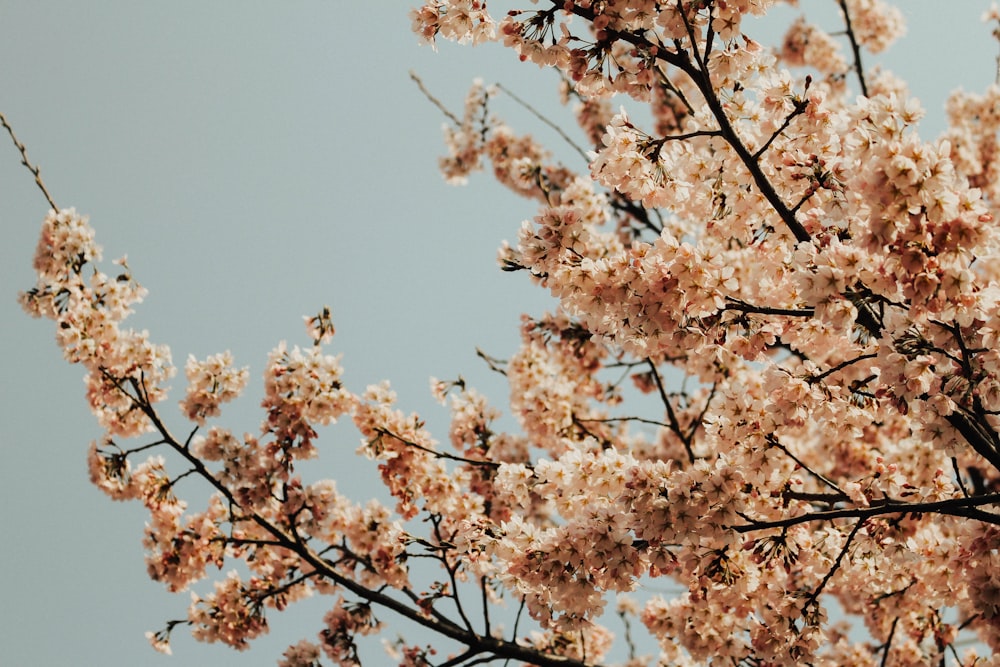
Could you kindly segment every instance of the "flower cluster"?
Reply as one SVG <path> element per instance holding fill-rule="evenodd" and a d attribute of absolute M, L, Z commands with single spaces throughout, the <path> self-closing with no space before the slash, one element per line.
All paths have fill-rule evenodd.
<path fill-rule="evenodd" d="M 478 43 L 492 39 L 495 33 L 495 25 L 492 18 L 486 10 L 486 2 L 482 0 L 462 0 L 456 1 L 428 0 L 422 7 L 411 11 L 411 15 L 413 31 L 420 36 L 422 41 L 433 45 L 437 36 L 463 43 L 469 42 Z"/>
<path fill-rule="evenodd" d="M 155 403 L 166 397 L 162 384 L 174 374 L 168 348 L 150 343 L 147 332 L 122 329 L 119 325 L 131 312 L 131 306 L 141 301 L 146 291 L 132 279 L 124 258 L 118 261 L 123 271 L 114 279 L 95 269 L 88 280 L 84 275 L 85 265 L 101 259 L 101 251 L 94 241 L 94 232 L 87 219 L 78 215 L 74 208 L 50 212 L 43 223 L 34 263 L 38 278 L 36 286 L 18 297 L 29 315 L 53 319 L 57 326 L 57 340 L 68 362 L 82 364 L 89 371 L 86 380 L 88 401 L 100 424 L 112 434 L 123 436 L 135 435 L 152 429 L 147 415 L 139 407 L 142 402 Z"/>
<path fill-rule="evenodd" d="M 355 397 L 342 386 L 340 378 L 342 371 L 338 358 L 325 354 L 317 347 L 302 352 L 297 346 L 289 350 L 283 342 L 271 352 L 265 371 L 265 397 L 261 405 L 267 410 L 267 417 L 262 430 L 273 435 L 278 444 L 287 454 L 296 458 L 311 458 L 315 453 L 312 441 L 315 436 L 313 425 L 327 425 L 336 422 L 338 418 L 352 410 Z"/>
<path fill-rule="evenodd" d="M 238 397 L 246 386 L 249 375 L 247 368 L 237 370 L 232 367 L 233 361 L 232 356 L 228 351 L 223 353 L 210 356 L 202 361 L 197 361 L 193 355 L 189 356 L 188 361 L 185 366 L 185 373 L 189 383 L 186 397 L 181 403 L 181 411 L 192 421 L 204 426 L 206 418 L 221 415 L 220 404 L 230 401 Z"/>

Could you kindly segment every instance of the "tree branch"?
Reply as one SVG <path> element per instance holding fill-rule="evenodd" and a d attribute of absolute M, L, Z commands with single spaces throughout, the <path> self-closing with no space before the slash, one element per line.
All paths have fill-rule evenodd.
<path fill-rule="evenodd" d="M 817 521 L 826 521 L 842 518 L 864 519 L 889 514 L 934 513 L 970 518 L 1000 526 L 1000 515 L 974 509 L 979 506 L 1000 503 L 1000 494 L 989 495 L 957 498 L 940 501 L 913 503 L 886 502 L 868 507 L 812 512 L 784 519 L 771 521 L 757 521 L 744 517 L 749 523 L 729 527 L 739 533 L 744 533 L 773 528 L 785 528 L 799 524 Z"/>
<path fill-rule="evenodd" d="M 854 68 L 857 75 L 863 96 L 868 97 L 869 95 L 864 72 L 862 64 L 860 46 L 856 38 L 853 28 L 850 14 L 846 4 L 846 0 L 837 0 L 844 16 L 846 33 L 848 37 L 854 57 Z"/>
<path fill-rule="evenodd" d="M 321 576 L 346 589 L 365 601 L 393 611 L 407 619 L 432 631 L 461 643 L 477 653 L 491 653 L 497 657 L 521 661 L 543 667 L 597 667 L 588 663 L 565 657 L 546 653 L 506 640 L 480 635 L 441 617 L 430 617 L 408 605 L 379 591 L 370 589 L 339 572 L 326 560 L 305 543 L 289 534 L 258 512 L 251 512 L 247 517 L 271 535 L 277 546 L 287 549 L 313 568 L 317 576 Z M 224 485 L 205 467 L 204 463 L 173 437 L 153 407 L 144 396 L 142 402 L 119 387 L 147 417 L 169 446 L 188 462 L 197 472 L 233 506 L 243 509 L 229 489 Z"/>

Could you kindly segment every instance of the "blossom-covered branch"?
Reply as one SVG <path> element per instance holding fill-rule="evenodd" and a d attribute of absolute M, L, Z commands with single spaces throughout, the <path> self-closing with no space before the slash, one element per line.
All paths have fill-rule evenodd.
<path fill-rule="evenodd" d="M 451 413 L 445 444 L 434 439 L 421 416 L 401 412 L 388 382 L 348 389 L 339 358 L 326 352 L 336 332 L 330 308 L 305 318 L 308 346 L 278 344 L 264 362 L 262 424 L 240 437 L 216 424 L 225 405 L 242 394 L 250 378 L 228 352 L 187 360 L 179 416 L 187 439 L 171 435 L 166 383 L 175 373 L 169 350 L 124 323 L 145 292 L 123 259 L 114 279 L 102 272 L 93 228 L 71 208 L 46 215 L 34 263 L 39 282 L 20 297 L 27 312 L 53 320 L 64 357 L 86 369 L 89 405 L 108 435 L 90 446 L 90 479 L 111 498 L 141 501 L 151 513 L 144 540 L 150 576 L 176 592 L 235 564 L 205 597 L 195 595 L 186 619 L 149 636 L 156 649 L 170 651 L 170 630 L 188 624 L 196 638 L 242 648 L 268 629 L 266 617 L 309 595 L 329 596 L 330 605 L 313 638 L 289 647 L 281 665 L 360 664 L 363 637 L 380 632 L 385 611 L 443 639 L 441 647 L 399 643 L 389 649 L 400 665 L 468 666 L 498 660 L 581 667 L 617 660 L 606 605 L 613 601 L 625 632 L 626 664 L 843 665 L 994 664 L 974 652 L 959 657 L 957 646 L 969 637 L 1000 652 L 1000 241 L 998 234 L 1000 87 L 949 100 L 950 127 L 939 141 L 919 137 L 920 107 L 889 72 L 864 72 L 860 53 L 883 51 L 903 30 L 901 13 L 880 0 L 836 0 L 844 25 L 824 28 L 797 18 L 773 50 L 752 39 L 743 18 L 768 13 L 768 0 L 559 0 L 492 15 L 482 0 L 428 0 L 412 13 L 414 31 L 425 41 L 502 42 L 522 59 L 553 70 L 576 123 L 559 123 L 517 97 L 534 121 L 556 126 L 567 145 L 592 147 L 569 166 L 494 115 L 492 101 L 506 89 L 475 82 L 459 114 L 424 90 L 448 121 L 441 172 L 458 184 L 489 163 L 495 180 L 539 207 L 498 254 L 501 269 L 523 272 L 559 302 L 553 313 L 522 316 L 519 347 L 504 361 L 478 353 L 508 383 L 511 423 L 464 379 L 431 381 L 431 392 Z M 318 456 L 319 428 L 350 420 L 382 482 L 381 499 L 361 504 L 339 493 L 333 480 L 304 480 L 301 462 Z M 197 477 L 214 493 L 202 511 L 191 511 L 178 494 Z M 826 616 L 833 600 L 872 640 L 860 641 Z M 503 602 L 516 604 L 511 631 L 503 630 Z M 658 579 L 669 579 L 676 594 L 653 594 Z M 177 472 L 153 450 L 171 449 Z M 645 628 L 650 655 L 634 631 Z"/>

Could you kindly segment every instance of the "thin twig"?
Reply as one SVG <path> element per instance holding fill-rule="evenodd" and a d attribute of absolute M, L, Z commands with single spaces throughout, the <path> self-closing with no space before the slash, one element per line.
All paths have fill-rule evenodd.
<path fill-rule="evenodd" d="M 506 377 L 507 373 L 506 370 L 501 365 L 508 363 L 504 360 L 497 359 L 484 352 L 481 348 L 477 347 L 476 350 L 476 355 L 485 361 L 489 369 Z"/>
<path fill-rule="evenodd" d="M 379 428 L 375 431 L 381 436 L 388 436 L 400 441 L 405 445 L 423 451 L 432 455 L 437 458 L 452 460 L 463 463 L 476 466 L 481 466 L 495 469 L 499 468 L 500 464 L 493 461 L 471 459 L 442 452 L 430 448 L 408 440 L 388 430 Z"/>
<path fill-rule="evenodd" d="M 813 470 L 790 451 L 785 445 L 780 442 L 776 436 L 770 435 L 765 438 L 769 444 L 783 452 L 799 466 L 824 484 L 838 493 L 838 495 L 845 496 L 848 495 L 832 481 L 823 475 Z"/>
<path fill-rule="evenodd" d="M 822 380 L 834 373 L 863 360 L 874 358 L 878 357 L 877 353 L 870 353 L 861 355 L 855 358 L 846 360 L 836 365 L 817 375 L 807 378 L 807 382 L 814 383 Z"/>
<path fill-rule="evenodd" d="M 585 161 L 589 163 L 590 159 L 585 151 L 578 145 L 563 131 L 561 127 L 544 116 L 527 102 L 501 84 L 497 83 L 496 87 L 511 97 L 516 102 L 532 114 L 538 119 L 558 133 L 558 135 L 578 153 Z"/>
<path fill-rule="evenodd" d="M 633 416 L 624 416 L 620 417 L 596 418 L 580 418 L 574 417 L 574 421 L 583 422 L 614 423 L 626 421 L 631 421 L 666 428 L 672 428 L 668 424 L 659 421 Z"/>
<path fill-rule="evenodd" d="M 14 144 L 21 154 L 22 164 L 34 175 L 36 184 L 42 192 L 53 211 L 59 210 L 41 178 L 40 168 L 30 162 L 26 152 L 26 148 L 23 143 L 18 140 L 11 126 L 4 115 L 0 112 L 0 122 L 7 131 Z"/>
<path fill-rule="evenodd" d="M 481 598 L 483 610 L 484 631 L 484 635 L 491 636 L 491 627 L 489 609 L 488 603 L 489 601 L 487 590 L 487 580 L 485 576 L 481 576 L 480 579 Z"/>
<path fill-rule="evenodd" d="M 619 612 L 619 617 L 624 625 L 624 636 L 628 652 L 628 659 L 631 661 L 635 660 L 636 654 L 636 648 L 634 640 L 632 636 L 632 628 L 627 614 L 623 612 Z"/>
<path fill-rule="evenodd" d="M 444 662 L 437 665 L 437 667 L 456 667 L 479 653 L 479 651 L 471 648 L 464 652 Z"/>
<path fill-rule="evenodd" d="M 423 82 L 412 69 L 409 73 L 411 78 L 417 85 L 419 89 L 429 101 L 437 107 L 447 117 L 457 126 L 461 126 L 462 122 L 434 96 L 429 91 L 425 86 Z"/>
<path fill-rule="evenodd" d="M 462 620 L 467 630 L 471 633 L 475 632 L 473 625 L 466 615 L 459 596 L 458 584 L 455 573 L 458 566 L 452 567 L 448 561 L 447 554 L 448 549 L 445 547 L 441 549 L 439 557 L 441 563 L 448 575 L 451 585 L 451 597 Z M 443 545 L 447 542 L 440 533 L 440 522 L 441 520 L 439 515 L 432 515 L 431 520 L 433 527 L 435 537 L 439 544 Z"/>
<path fill-rule="evenodd" d="M 647 359 L 648 364 L 653 378 L 657 387 L 658 393 L 665 407 L 670 425 L 671 430 L 674 431 L 684 446 L 689 461 L 692 465 L 696 459 L 690 443 L 685 438 L 670 401 L 667 395 L 661 378 L 655 364 L 651 359 Z"/>
<path fill-rule="evenodd" d="M 717 391 L 718 382 L 714 382 L 705 403 L 697 418 L 690 423 L 688 432 L 685 437 L 685 440 L 690 443 L 693 440 L 698 428 L 702 426 L 709 409 Z"/>
<path fill-rule="evenodd" d="M 808 101 L 803 99 L 797 99 L 794 103 L 792 111 L 788 114 L 779 128 L 774 131 L 770 137 L 752 156 L 755 161 L 759 160 L 776 139 L 788 128 L 794 118 L 802 114 L 808 105 Z M 805 87 L 807 91 L 812 79 L 807 77 Z"/>

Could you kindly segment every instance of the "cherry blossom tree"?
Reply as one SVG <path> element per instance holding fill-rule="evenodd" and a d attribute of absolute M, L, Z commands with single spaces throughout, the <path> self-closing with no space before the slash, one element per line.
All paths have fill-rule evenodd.
<path fill-rule="evenodd" d="M 329 609 L 314 635 L 288 648 L 280 665 L 361 664 L 362 639 L 401 619 L 442 639 L 439 647 L 401 641 L 387 647 L 399 665 L 630 665 L 1000 665 L 1000 621 L 1000 247 L 998 241 L 1000 86 L 948 99 L 949 129 L 934 142 L 917 135 L 922 109 L 893 74 L 864 68 L 865 54 L 882 52 L 903 32 L 901 13 L 881 0 L 838 0 L 842 25 L 824 28 L 800 18 L 773 49 L 755 41 L 744 19 L 767 13 L 771 0 L 543 0 L 500 11 L 479 0 L 429 0 L 411 16 L 422 41 L 501 42 L 522 60 L 554 71 L 579 129 L 558 128 L 580 155 L 566 165 L 491 114 L 498 87 L 474 84 L 461 115 L 448 112 L 442 173 L 458 184 L 488 163 L 497 181 L 538 205 L 538 213 L 499 254 L 500 269 L 519 273 L 557 297 L 558 310 L 521 319 L 521 345 L 507 360 L 481 355 L 509 383 L 514 432 L 499 429 L 499 411 L 463 379 L 431 380 L 431 392 L 452 411 L 446 444 L 433 439 L 419 416 L 402 412 L 388 383 L 350 390 L 342 381 L 330 309 L 305 318 L 308 345 L 278 345 L 266 359 L 262 424 L 241 435 L 212 423 L 250 380 L 228 352 L 186 360 L 179 416 L 169 405 L 167 384 L 176 372 L 169 349 L 125 322 L 145 293 L 124 258 L 108 274 L 88 218 L 57 205 L 6 119 L 2 121 L 50 205 L 33 262 L 39 282 L 20 296 L 27 313 L 52 319 L 64 358 L 86 369 L 88 404 L 107 435 L 89 447 L 90 478 L 111 499 L 141 501 L 150 512 L 144 540 L 149 575 L 175 593 L 212 576 L 215 592 L 193 598 L 187 617 L 148 635 L 155 648 L 169 653 L 171 630 L 187 625 L 196 638 L 241 649 L 268 629 L 267 618 L 308 595 L 327 596 Z M 360 454 L 375 461 L 390 502 L 358 502 L 339 493 L 334 481 L 303 479 L 301 462 L 319 456 L 317 428 L 348 421 L 361 433 Z M 178 496 L 185 478 L 200 478 L 212 495 L 194 508 Z M 643 584 L 669 579 L 676 595 L 649 595 Z M 995 8 L 984 19 L 1000 27 Z"/>

